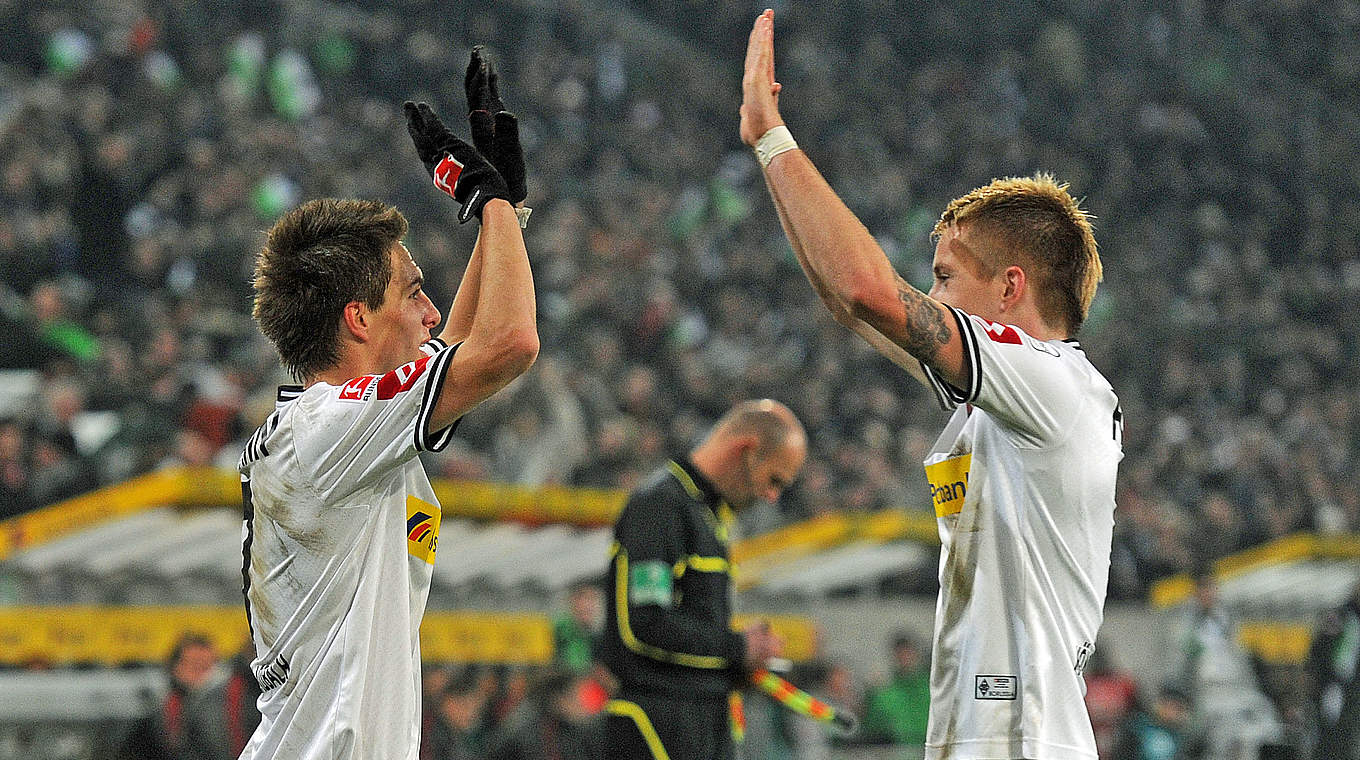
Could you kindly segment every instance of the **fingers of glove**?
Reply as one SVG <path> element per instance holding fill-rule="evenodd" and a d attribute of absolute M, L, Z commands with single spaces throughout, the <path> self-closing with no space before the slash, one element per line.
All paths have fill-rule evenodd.
<path fill-rule="evenodd" d="M 486 64 L 488 97 L 487 110 L 495 112 L 505 111 L 505 106 L 498 91 L 498 74 L 489 62 Z"/>
<path fill-rule="evenodd" d="M 424 102 L 417 103 L 417 108 L 422 120 L 425 134 L 433 136 L 446 131 L 441 119 L 439 118 L 428 104 Z"/>
<path fill-rule="evenodd" d="M 423 120 L 416 104 L 410 101 L 406 101 L 403 105 L 403 111 L 407 124 L 408 131 L 415 142 L 419 146 L 424 133 Z"/>
<path fill-rule="evenodd" d="M 496 167 L 504 177 L 511 195 L 511 203 L 519 203 L 527 197 L 527 191 L 525 183 L 525 162 L 519 136 L 516 115 L 501 110 L 495 117 L 494 150 L 492 154 L 495 158 Z"/>
<path fill-rule="evenodd" d="M 436 140 L 430 131 L 423 114 L 416 104 L 408 101 L 402 105 L 406 117 L 408 131 L 416 151 L 417 155 L 426 166 L 427 170 L 433 172 L 434 164 L 438 159 Z"/>
<path fill-rule="evenodd" d="M 495 123 L 491 114 L 485 110 L 476 110 L 469 113 L 469 122 L 473 142 L 479 152 L 488 157 L 494 156 L 495 145 L 493 139 Z"/>
<path fill-rule="evenodd" d="M 491 95 L 488 83 L 488 62 L 481 54 L 481 47 L 474 49 L 465 80 L 465 91 L 467 99 L 469 112 L 480 110 L 491 110 Z"/>
<path fill-rule="evenodd" d="M 465 92 L 469 111 L 475 111 L 482 107 L 482 102 L 480 97 L 481 81 L 481 74 L 483 63 L 480 53 L 482 46 L 473 46 L 468 66 L 465 75 Z"/>

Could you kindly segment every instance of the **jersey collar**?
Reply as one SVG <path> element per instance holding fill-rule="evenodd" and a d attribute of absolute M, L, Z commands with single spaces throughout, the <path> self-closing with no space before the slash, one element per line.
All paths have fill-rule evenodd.
<path fill-rule="evenodd" d="M 281 408 L 289 402 L 299 397 L 302 393 L 304 389 L 302 385 L 282 385 L 278 386 L 276 400 L 276 408 Z"/>
<path fill-rule="evenodd" d="M 667 462 L 667 468 L 693 500 L 708 507 L 710 523 L 718 540 L 726 544 L 730 538 L 732 527 L 735 522 L 735 514 L 714 485 L 702 474 L 688 457 L 680 456 Z"/>
<path fill-rule="evenodd" d="M 724 502 L 721 494 L 713 484 L 704 476 L 687 456 L 679 456 L 668 462 L 668 468 L 693 499 L 708 505 L 716 511 Z"/>

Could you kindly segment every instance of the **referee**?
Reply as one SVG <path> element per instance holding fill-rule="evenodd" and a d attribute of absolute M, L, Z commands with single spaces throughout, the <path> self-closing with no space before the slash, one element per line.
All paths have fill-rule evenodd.
<path fill-rule="evenodd" d="M 732 604 L 728 541 L 733 512 L 762 499 L 773 501 L 796 476 L 806 456 L 807 440 L 801 424 L 786 406 L 771 400 L 741 402 L 723 416 L 690 455 L 669 461 L 631 494 L 616 524 L 610 568 L 606 581 L 607 619 L 602 656 L 619 682 L 621 693 L 607 704 L 606 758 L 670 760 L 727 760 L 733 757 L 728 696 L 751 668 L 778 654 L 779 644 L 766 625 L 755 625 L 739 633 L 731 630 Z"/>

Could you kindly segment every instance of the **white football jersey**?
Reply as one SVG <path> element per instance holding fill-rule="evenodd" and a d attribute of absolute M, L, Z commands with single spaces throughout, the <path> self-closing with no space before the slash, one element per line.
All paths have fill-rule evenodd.
<path fill-rule="evenodd" d="M 942 544 L 931 678 L 931 705 L 925 757 L 929 760 L 997 760 L 1096 757 L 1096 745 L 1085 705 L 1082 672 L 1101 625 L 1111 555 L 1116 469 L 1122 457 L 1122 419 L 1116 394 L 1074 341 L 1040 341 L 1011 326 L 994 323 L 953 309 L 963 340 L 971 387 L 956 389 L 925 368 L 943 406 L 956 410 L 925 463 Z"/>
<path fill-rule="evenodd" d="M 418 756 L 421 714 L 419 631 L 430 584 L 441 517 L 440 508 L 417 454 L 446 447 L 455 426 L 432 433 L 425 428 L 455 348 L 434 339 L 423 346 L 424 357 L 383 375 L 359 376 L 339 386 L 324 383 L 280 388 L 277 409 L 249 441 L 240 463 L 245 507 L 243 570 L 247 611 L 257 655 L 251 666 L 264 691 L 258 703 L 262 719 L 240 758 L 415 760 Z"/>

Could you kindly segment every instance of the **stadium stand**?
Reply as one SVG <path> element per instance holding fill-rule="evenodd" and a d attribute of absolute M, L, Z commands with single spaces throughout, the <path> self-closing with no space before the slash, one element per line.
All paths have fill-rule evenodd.
<path fill-rule="evenodd" d="M 587 503 L 629 487 L 665 454 L 685 448 L 734 398 L 771 395 L 788 403 L 813 433 L 806 473 L 778 508 L 749 516 L 748 534 L 784 529 L 789 568 L 750 562 L 752 585 L 785 597 L 929 590 L 930 551 L 910 526 L 928 514 L 919 464 L 939 422 L 926 395 L 822 315 L 784 243 L 735 126 L 739 56 L 754 7 L 732 0 L 696 4 L 645 0 L 510 0 L 493 5 L 255 0 L 233 4 L 0 2 L 0 476 L 0 604 L 232 603 L 239 535 L 223 512 L 192 510 L 229 501 L 240 443 L 271 408 L 278 363 L 249 321 L 249 270 L 261 229 L 292 202 L 323 195 L 370 196 L 398 204 L 412 220 L 411 242 L 437 304 L 447 302 L 474 232 L 454 226 L 406 146 L 396 104 L 416 95 L 457 113 L 464 48 L 483 42 L 512 81 L 527 144 L 543 357 L 534 373 L 465 421 L 458 444 L 427 467 L 459 482 L 466 515 L 446 524 L 449 566 L 436 571 L 443 604 L 491 601 L 482 567 L 452 561 L 539 535 L 560 573 L 531 562 L 498 565 L 509 587 L 540 604 L 587 567 L 602 524 L 546 527 L 581 509 L 575 488 L 595 488 Z M 1067 179 L 1095 213 L 1108 278 L 1081 340 L 1120 393 L 1127 422 L 1110 596 L 1137 606 L 1183 600 L 1189 571 L 1218 562 L 1225 604 L 1268 627 L 1243 629 L 1264 659 L 1297 663 L 1312 620 L 1355 575 L 1360 512 L 1357 310 L 1360 251 L 1360 6 L 1348 0 L 1314 3 L 942 2 L 920 11 L 882 0 L 780 7 L 780 80 L 800 93 L 785 115 L 833 183 L 914 283 L 927 278 L 928 230 L 945 200 L 992 177 L 1048 169 Z M 119 497 L 88 503 L 67 534 L 33 519 L 43 507 L 175 468 L 217 466 L 228 473 L 166 498 L 163 511 L 119 512 Z M 497 482 L 547 489 L 517 502 Z"/>

